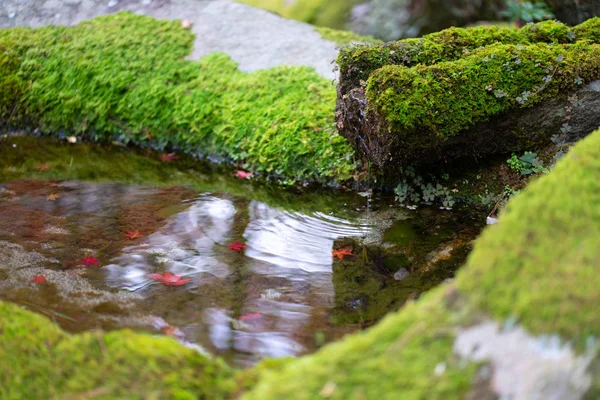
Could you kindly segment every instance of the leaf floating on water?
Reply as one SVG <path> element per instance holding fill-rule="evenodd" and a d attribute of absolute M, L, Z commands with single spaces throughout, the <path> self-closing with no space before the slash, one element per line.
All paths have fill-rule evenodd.
<path fill-rule="evenodd" d="M 59 195 L 61 194 L 56 193 L 52 193 L 54 194 L 51 194 L 46 197 L 48 201 L 55 201 L 62 196 Z"/>
<path fill-rule="evenodd" d="M 156 274 L 149 275 L 155 280 L 159 281 L 168 286 L 180 286 L 185 284 L 189 282 L 190 278 L 181 279 L 181 275 L 174 275 L 167 271 L 164 275 Z"/>
<path fill-rule="evenodd" d="M 246 179 L 252 176 L 252 172 L 248 172 L 241 170 L 237 170 L 235 176 L 236 178 L 241 179 Z"/>
<path fill-rule="evenodd" d="M 175 153 L 171 153 L 167 154 L 162 154 L 160 158 L 162 162 L 171 162 L 176 159 L 178 158 Z"/>
<path fill-rule="evenodd" d="M 239 320 L 243 321 L 254 320 L 261 317 L 261 313 L 260 312 L 256 312 L 254 313 L 250 313 L 243 315 L 239 317 Z"/>
<path fill-rule="evenodd" d="M 238 252 L 242 252 L 243 250 L 244 249 L 248 247 L 244 244 L 236 241 L 237 242 L 233 242 L 228 248 L 229 250 Z"/>
<path fill-rule="evenodd" d="M 130 231 L 123 235 L 124 236 L 130 239 L 134 239 L 143 237 L 143 235 L 138 231 L 140 230 L 136 230 L 134 231 Z"/>
<path fill-rule="evenodd" d="M 37 275 L 33 277 L 30 282 L 33 283 L 39 284 L 44 283 L 48 282 L 47 281 L 45 277 L 46 276 L 41 275 Z"/>
<path fill-rule="evenodd" d="M 335 258 L 341 259 L 343 260 L 345 256 L 355 256 L 352 252 L 352 246 L 346 246 L 341 248 L 332 250 L 332 257 Z"/>
<path fill-rule="evenodd" d="M 98 263 L 99 259 L 91 256 L 86 257 L 86 258 L 79 260 L 79 264 L 80 263 L 84 264 L 87 268 L 90 265 L 100 266 Z"/>
<path fill-rule="evenodd" d="M 39 170 L 40 171 L 46 171 L 50 169 L 50 165 L 46 163 L 42 163 L 44 164 L 39 164 L 34 167 L 34 168 Z"/>

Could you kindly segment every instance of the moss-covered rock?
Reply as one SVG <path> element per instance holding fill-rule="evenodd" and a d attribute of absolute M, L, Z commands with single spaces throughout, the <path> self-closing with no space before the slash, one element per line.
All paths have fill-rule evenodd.
<path fill-rule="evenodd" d="M 399 65 L 410 67 L 420 64 L 428 65 L 459 59 L 467 52 L 496 43 L 525 45 L 538 42 L 553 43 L 571 43 L 577 40 L 596 40 L 596 34 L 593 28 L 599 19 L 595 19 L 572 29 L 558 21 L 546 21 L 534 24 L 529 24 L 520 29 L 508 27 L 492 26 L 481 26 L 469 28 L 451 28 L 427 35 L 421 38 L 412 38 L 378 45 L 368 46 L 364 45 L 345 48 L 340 51 L 337 61 L 341 72 L 339 91 L 342 95 L 348 93 L 351 89 L 361 86 L 360 81 L 366 81 L 373 72 L 386 65 Z"/>
<path fill-rule="evenodd" d="M 324 39 L 330 40 L 336 43 L 341 46 L 352 44 L 382 44 L 383 42 L 370 36 L 363 36 L 350 31 L 340 30 L 330 28 L 326 27 L 318 27 L 314 29 L 316 29 L 321 35 Z"/>
<path fill-rule="evenodd" d="M 158 149 L 181 150 L 185 153 L 224 158 L 248 169 L 282 177 L 285 181 L 347 179 L 353 171 L 353 152 L 344 139 L 335 132 L 331 118 L 335 100 L 335 90 L 330 81 L 319 76 L 309 67 L 280 67 L 248 73 L 239 72 L 235 63 L 223 54 L 212 54 L 197 62 L 183 60 L 191 50 L 193 35 L 176 21 L 162 21 L 129 13 L 120 13 L 84 22 L 74 27 L 17 28 L 0 30 L 0 70 L 4 73 L 0 79 L 0 108 L 3 124 L 39 127 L 45 133 L 67 132 L 94 141 L 116 141 Z"/>
<path fill-rule="evenodd" d="M 600 46 L 594 42 L 593 20 L 588 26 L 569 29 L 560 23 L 549 21 L 519 29 L 488 27 L 468 29 L 451 29 L 420 39 L 397 42 L 393 46 L 355 47 L 342 52 L 339 58 L 342 74 L 338 95 L 338 126 L 342 134 L 350 139 L 366 159 L 378 167 L 430 163 L 461 157 L 522 149 L 523 140 L 515 131 L 524 128 L 522 119 L 505 117 L 508 111 L 523 110 L 557 99 L 567 100 L 567 95 L 579 90 L 583 84 L 600 78 Z M 554 126 L 527 131 L 527 144 L 547 144 L 551 135 L 561 134 L 561 124 L 568 122 L 568 117 L 557 124 L 557 120 L 566 116 L 561 102 L 548 117 Z M 491 121 L 494 116 L 512 123 L 501 134 L 489 128 L 475 125 Z M 578 134 L 586 134 L 598 125 L 583 128 Z M 571 39 L 575 42 L 562 44 Z M 593 112 L 589 118 L 595 120 Z"/>
<path fill-rule="evenodd" d="M 346 24 L 348 15 L 353 5 L 359 3 L 359 0 L 296 0 L 292 1 L 282 0 L 238 0 L 238 1 L 257 7 L 263 8 L 279 14 L 286 18 L 297 20 L 323 27 L 327 27 L 337 29 L 344 29 Z"/>
<path fill-rule="evenodd" d="M 597 222 L 600 208 L 600 184 L 596 178 L 600 172 L 600 129 L 580 143 L 559 163 L 552 173 L 534 182 L 511 202 L 498 223 L 486 230 L 456 280 L 429 293 L 421 300 L 388 317 L 370 330 L 347 337 L 342 341 L 328 346 L 311 356 L 287 363 L 279 371 L 268 371 L 253 389 L 246 395 L 245 399 L 311 399 L 315 398 L 348 399 L 376 398 L 389 399 L 440 399 L 495 398 L 507 392 L 519 393 L 518 398 L 543 398 L 549 390 L 560 398 L 581 398 L 582 391 L 597 393 L 597 370 L 592 359 L 599 360 L 594 338 L 600 337 L 600 323 L 596 309 L 600 279 L 596 269 L 600 255 L 600 234 Z M 457 338 L 470 327 L 491 319 L 520 338 L 535 340 L 534 335 L 540 335 L 536 351 L 544 355 L 544 339 L 554 335 L 558 342 L 574 343 L 587 357 L 573 358 L 572 370 L 553 370 L 549 356 L 529 361 L 527 371 L 520 364 L 510 360 L 479 371 L 477 364 L 457 355 Z M 490 386 L 498 367 L 525 385 L 523 387 L 512 381 L 504 388 L 497 382 Z M 567 345 L 545 347 L 554 356 Z M 580 386 L 571 380 L 581 372 L 585 377 Z M 520 323 L 530 334 L 524 332 L 513 327 Z"/>
<path fill-rule="evenodd" d="M 0 356 L 3 361 L 0 370 L 0 397 L 8 399 L 28 398 L 35 399 L 66 397 L 109 399 L 114 398 L 133 399 L 166 398 L 189 399 L 220 399 L 229 398 L 235 389 L 232 371 L 219 360 L 213 360 L 166 337 L 154 337 L 129 331 L 117 331 L 109 333 L 94 332 L 71 336 L 63 332 L 52 322 L 12 304 L 0 302 Z"/>

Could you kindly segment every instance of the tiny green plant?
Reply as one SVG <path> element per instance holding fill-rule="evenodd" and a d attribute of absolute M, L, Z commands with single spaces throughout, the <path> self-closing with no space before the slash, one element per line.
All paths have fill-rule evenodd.
<path fill-rule="evenodd" d="M 398 184 L 394 190 L 396 201 L 411 209 L 415 209 L 417 204 L 422 203 L 428 205 L 436 203 L 441 204 L 441 209 L 451 210 L 455 203 L 455 200 L 448 188 L 437 182 L 432 182 L 426 183 L 422 177 L 417 174 L 413 167 L 407 167 L 402 170 L 403 180 Z M 449 180 L 449 174 L 443 174 L 441 179 Z"/>
<path fill-rule="evenodd" d="M 531 2 L 527 1 L 510 0 L 505 3 L 506 8 L 501 13 L 501 15 L 509 20 L 517 23 L 517 25 L 550 19 L 554 18 L 554 15 L 549 8 L 547 4 L 542 1 Z"/>
<path fill-rule="evenodd" d="M 531 152 L 526 152 L 520 157 L 513 153 L 507 161 L 508 166 L 513 170 L 523 175 L 527 175 L 544 173 L 545 174 L 549 172 L 549 168 L 544 167 L 543 162 L 538 158 L 537 153 Z"/>

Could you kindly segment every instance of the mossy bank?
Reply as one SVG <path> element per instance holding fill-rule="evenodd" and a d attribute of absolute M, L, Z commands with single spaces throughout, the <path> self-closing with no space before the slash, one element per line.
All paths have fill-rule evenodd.
<path fill-rule="evenodd" d="M 484 156 L 493 152 L 520 150 L 527 146 L 542 146 L 550 143 L 550 136 L 561 133 L 562 125 L 569 123 L 570 111 L 578 98 L 567 98 L 585 88 L 585 84 L 600 78 L 600 50 L 597 34 L 600 19 L 593 19 L 573 28 L 551 21 L 528 25 L 522 28 L 481 27 L 464 29 L 453 28 L 418 39 L 410 39 L 384 45 L 350 47 L 342 50 L 338 58 L 341 74 L 338 96 L 337 120 L 340 132 L 351 140 L 364 158 L 381 168 L 393 169 L 399 165 L 439 162 L 465 156 Z M 549 105 L 555 109 L 545 111 L 545 118 L 552 120 L 552 126 L 537 128 L 524 125 L 526 110 Z M 486 126 L 477 125 L 492 121 L 496 117 L 512 122 L 501 134 Z M 587 134 L 598 124 L 589 123 L 580 133 Z M 507 117 L 511 111 L 517 114 L 513 119 Z M 528 130 L 524 135 L 520 131 L 521 127 Z M 478 145 L 466 146 L 467 141 Z M 474 132 L 466 137 L 472 127 Z"/>
<path fill-rule="evenodd" d="M 333 123 L 335 87 L 308 67 L 280 67 L 248 73 L 241 73 L 234 62 L 225 54 L 212 54 L 197 62 L 184 60 L 191 50 L 193 35 L 177 21 L 161 21 L 127 12 L 86 21 L 74 27 L 15 28 L 0 30 L 0 119 L 3 125 L 37 128 L 44 134 L 73 135 L 92 141 L 114 141 L 166 151 L 178 151 L 236 163 L 238 167 L 277 177 L 284 183 L 305 180 L 327 181 L 348 179 L 354 170 L 353 149 L 336 132 Z"/>
<path fill-rule="evenodd" d="M 105 399 L 117 398 L 130 399 L 152 398 L 161 399 L 220 399 L 231 398 L 236 386 L 232 371 L 222 362 L 200 354 L 196 350 L 183 347 L 173 339 L 165 337 L 157 337 L 125 331 L 108 333 L 94 332 L 73 336 L 66 334 L 50 321 L 40 316 L 8 303 L 0 302 L 0 355 L 3 361 L 0 371 L 0 396 L 4 399 L 92 398 Z"/>

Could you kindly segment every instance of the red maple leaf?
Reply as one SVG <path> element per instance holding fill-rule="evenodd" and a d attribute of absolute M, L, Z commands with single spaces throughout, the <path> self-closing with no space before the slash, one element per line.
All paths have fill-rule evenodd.
<path fill-rule="evenodd" d="M 249 313 L 239 317 L 239 320 L 245 321 L 249 320 L 253 320 L 259 318 L 261 315 L 261 313 L 257 312 L 255 313 Z"/>
<path fill-rule="evenodd" d="M 252 172 L 248 172 L 241 170 L 237 170 L 235 176 L 236 177 L 239 179 L 244 179 L 248 178 L 252 176 Z"/>
<path fill-rule="evenodd" d="M 244 249 L 248 247 L 245 244 L 237 242 L 233 242 L 228 248 L 230 250 L 238 252 L 242 252 L 243 250 Z"/>
<path fill-rule="evenodd" d="M 176 154 L 174 153 L 171 153 L 167 154 L 162 154 L 160 158 L 162 162 L 170 162 L 177 158 Z"/>
<path fill-rule="evenodd" d="M 342 259 L 346 256 L 355 256 L 352 252 L 352 246 L 346 246 L 339 249 L 336 249 L 332 250 L 332 257 Z"/>
<path fill-rule="evenodd" d="M 33 277 L 30 282 L 34 283 L 39 284 L 47 282 L 45 276 L 41 275 L 37 275 Z"/>
<path fill-rule="evenodd" d="M 127 237 L 130 239 L 134 239 L 143 237 L 143 235 L 138 231 L 140 230 L 136 230 L 134 231 L 129 231 L 125 234 L 123 236 Z"/>
<path fill-rule="evenodd" d="M 86 267 L 90 265 L 94 265 L 99 266 L 98 261 L 100 259 L 90 256 L 87 257 L 78 261 L 79 263 L 83 263 Z"/>
<path fill-rule="evenodd" d="M 34 167 L 40 171 L 46 171 L 50 169 L 50 165 L 46 163 L 42 164 L 39 164 Z"/>
<path fill-rule="evenodd" d="M 170 286 L 178 286 L 183 285 L 189 282 L 191 278 L 188 278 L 182 279 L 180 275 L 174 275 L 169 272 L 165 272 L 164 275 L 156 274 L 151 274 L 150 276 L 154 279 L 158 281 L 160 281 L 164 284 Z"/>
<path fill-rule="evenodd" d="M 168 325 L 161 328 L 160 331 L 164 334 L 171 337 L 178 339 L 183 339 L 185 338 L 185 334 L 177 327 L 169 325 Z"/>

